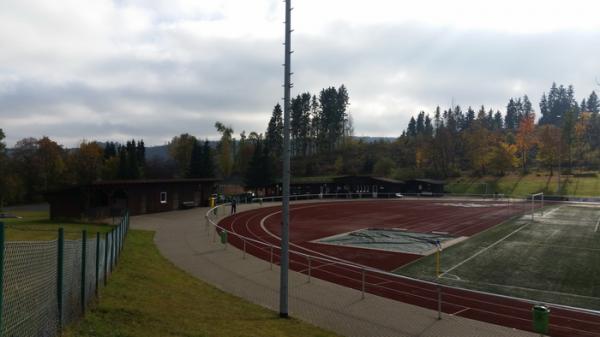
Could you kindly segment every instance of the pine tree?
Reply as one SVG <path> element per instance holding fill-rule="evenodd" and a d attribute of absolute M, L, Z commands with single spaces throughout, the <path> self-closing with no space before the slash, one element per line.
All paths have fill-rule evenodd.
<path fill-rule="evenodd" d="M 202 159 L 203 155 L 202 150 L 203 149 L 199 143 L 195 138 L 194 140 L 191 155 L 190 161 L 190 165 L 188 177 L 191 178 L 201 178 L 202 168 Z"/>
<path fill-rule="evenodd" d="M 588 111 L 588 108 L 586 99 L 584 98 L 581 103 L 579 108 L 581 112 L 585 112 Z"/>
<path fill-rule="evenodd" d="M 463 129 L 467 129 L 471 128 L 472 125 L 475 120 L 475 111 L 471 108 L 473 107 L 469 106 L 464 122 Z"/>
<path fill-rule="evenodd" d="M 515 131 L 518 125 L 518 107 L 517 102 L 515 102 L 513 98 L 511 98 L 507 106 L 505 118 L 504 123 L 505 128 L 510 131 Z"/>
<path fill-rule="evenodd" d="M 547 124 L 546 120 L 548 119 L 549 113 L 549 105 L 548 100 L 545 93 L 544 92 L 541 98 L 539 104 L 540 108 L 540 112 L 541 116 L 539 123 L 542 124 Z"/>
<path fill-rule="evenodd" d="M 598 97 L 595 91 L 592 91 L 587 101 L 587 111 L 589 112 L 596 113 L 596 114 L 600 113 L 600 103 L 598 99 Z"/>
<path fill-rule="evenodd" d="M 576 114 L 574 109 L 569 109 L 565 114 L 562 119 L 562 138 L 564 142 L 567 147 L 566 151 L 567 151 L 568 160 L 569 164 L 569 171 L 572 172 L 572 151 L 573 145 L 575 141 L 575 134 Z"/>
<path fill-rule="evenodd" d="M 437 106 L 434 115 L 434 126 L 436 130 L 440 128 L 443 124 L 443 122 L 441 118 L 441 110 L 439 106 Z"/>
<path fill-rule="evenodd" d="M 272 166 L 272 159 L 266 146 L 263 146 L 263 141 L 259 138 L 255 144 L 255 150 L 244 179 L 246 187 L 253 189 L 257 189 L 267 187 L 273 183 Z"/>
<path fill-rule="evenodd" d="M 117 178 L 120 179 L 129 179 L 127 156 L 126 148 L 122 146 L 120 146 L 118 151 L 119 153 L 119 159 L 117 173 Z"/>
<path fill-rule="evenodd" d="M 411 118 L 408 125 L 407 134 L 410 137 L 416 137 L 417 133 L 417 125 L 416 121 L 413 116 Z"/>
<path fill-rule="evenodd" d="M 425 118 L 425 121 L 424 134 L 427 138 L 431 138 L 433 136 L 434 132 L 433 126 L 431 120 L 431 119 L 428 114 Z"/>
<path fill-rule="evenodd" d="M 522 101 L 522 116 L 528 117 L 530 114 L 534 113 L 533 107 L 527 95 L 524 95 Z"/>
<path fill-rule="evenodd" d="M 495 129 L 494 122 L 494 113 L 492 109 L 490 109 L 486 117 L 486 126 L 489 130 L 493 130 Z"/>
<path fill-rule="evenodd" d="M 503 128 L 503 122 L 502 115 L 500 111 L 496 111 L 496 112 L 494 115 L 494 130 L 502 130 Z"/>
<path fill-rule="evenodd" d="M 269 122 L 266 134 L 266 146 L 271 154 L 276 158 L 280 158 L 282 153 L 283 147 L 283 126 L 282 109 L 279 103 L 277 103 L 274 108 L 272 112 L 272 116 Z"/>
<path fill-rule="evenodd" d="M 418 115 L 416 122 L 416 134 L 419 135 L 423 134 L 425 127 L 425 115 L 424 111 L 421 111 Z"/>
<path fill-rule="evenodd" d="M 215 170 L 213 150 L 210 146 L 209 140 L 205 140 L 201 152 L 201 166 L 200 164 L 201 169 L 199 173 L 199 178 L 215 178 Z"/>

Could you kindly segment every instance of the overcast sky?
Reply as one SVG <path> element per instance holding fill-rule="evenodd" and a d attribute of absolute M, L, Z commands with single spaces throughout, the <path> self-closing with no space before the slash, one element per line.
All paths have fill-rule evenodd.
<path fill-rule="evenodd" d="M 232 125 L 237 135 L 241 130 L 264 132 L 272 107 L 282 98 L 284 2 L 278 0 L 1 0 L 0 10 L 0 126 L 6 133 L 8 147 L 21 138 L 48 136 L 67 146 L 73 146 L 83 139 L 124 141 L 129 138 L 144 139 L 148 145 L 164 145 L 172 136 L 186 132 L 202 138 L 217 138 L 213 123 L 218 120 Z M 295 0 L 293 4 L 293 95 L 307 90 L 314 93 L 326 86 L 345 84 L 349 91 L 356 135 L 398 136 L 405 127 L 409 118 L 420 110 L 431 111 L 438 105 L 445 107 L 454 104 L 492 107 L 503 111 L 509 97 L 528 94 L 536 107 L 542 92 L 547 91 L 553 81 L 575 85 L 578 101 L 600 87 L 595 83 L 600 77 L 600 1 L 559 1 L 505 0 L 501 1 Z"/>

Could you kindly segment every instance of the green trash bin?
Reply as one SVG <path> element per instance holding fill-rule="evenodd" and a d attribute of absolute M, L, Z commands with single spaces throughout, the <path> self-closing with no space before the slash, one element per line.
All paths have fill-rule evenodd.
<path fill-rule="evenodd" d="M 550 312 L 549 308 L 543 305 L 535 305 L 532 310 L 533 316 L 533 328 L 535 332 L 542 334 L 547 334 L 549 325 L 549 318 Z"/>
<path fill-rule="evenodd" d="M 221 243 L 224 244 L 228 243 L 227 242 L 227 231 L 223 230 L 224 231 L 221 231 L 220 235 L 221 239 Z"/>

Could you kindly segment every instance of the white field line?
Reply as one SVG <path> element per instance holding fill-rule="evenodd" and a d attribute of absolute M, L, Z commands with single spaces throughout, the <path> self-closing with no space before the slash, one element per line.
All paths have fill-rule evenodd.
<path fill-rule="evenodd" d="M 559 210 L 559 209 L 563 207 L 564 206 L 560 206 L 555 208 L 554 209 L 547 213 L 543 215 L 544 218 Z"/>
<path fill-rule="evenodd" d="M 596 224 L 594 232 L 597 232 L 599 228 L 600 224 L 600 218 L 599 218 Z"/>
<path fill-rule="evenodd" d="M 493 247 L 515 234 L 528 225 L 530 224 L 528 223 L 527 223 L 495 242 L 489 246 L 481 250 L 470 257 L 457 264 L 440 275 L 440 277 L 441 277 L 471 260 L 483 253 Z"/>
<path fill-rule="evenodd" d="M 581 298 L 585 299 L 598 300 L 598 297 L 587 296 L 562 292 L 548 290 L 540 289 L 525 287 L 515 286 L 485 282 L 476 281 L 476 282 L 471 281 L 467 280 L 459 280 L 465 283 L 469 283 L 481 285 L 486 285 L 496 287 L 500 287 L 510 289 L 523 290 L 536 292 L 564 296 L 572 297 Z"/>

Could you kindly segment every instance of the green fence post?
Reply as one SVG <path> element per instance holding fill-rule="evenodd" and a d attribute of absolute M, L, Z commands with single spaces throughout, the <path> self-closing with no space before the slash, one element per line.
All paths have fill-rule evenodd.
<path fill-rule="evenodd" d="M 114 257 L 114 228 L 110 233 L 111 240 L 110 251 L 110 260 L 109 262 L 110 266 L 110 271 L 112 276 L 113 269 Z"/>
<path fill-rule="evenodd" d="M 81 259 L 82 257 L 81 264 L 81 304 L 82 314 L 85 314 L 85 308 L 86 304 L 85 299 L 86 275 L 86 264 L 87 242 L 87 231 L 83 229 L 82 234 L 82 252 Z"/>
<path fill-rule="evenodd" d="M 123 247 L 124 231 L 124 223 L 125 225 L 124 218 L 120 225 L 119 231 L 120 241 L 120 249 L 121 251 Z"/>
<path fill-rule="evenodd" d="M 3 302 L 4 295 L 3 291 L 4 285 L 4 263 L 5 241 L 5 230 L 4 223 L 0 221 L 0 336 L 2 335 L 3 323 Z"/>
<path fill-rule="evenodd" d="M 57 263 L 57 295 L 58 317 L 58 325 L 59 331 L 62 330 L 63 324 L 63 288 L 64 266 L 64 228 L 58 228 L 58 240 Z"/>
<path fill-rule="evenodd" d="M 115 250 L 114 263 L 116 267 L 118 265 L 119 253 L 119 224 L 115 229 L 114 238 L 115 236 Z"/>
<path fill-rule="evenodd" d="M 120 255 L 122 243 L 122 227 L 123 221 L 121 221 L 117 229 L 118 242 L 118 246 L 117 261 L 120 257 Z"/>
<path fill-rule="evenodd" d="M 100 234 L 98 231 L 96 234 L 96 253 L 95 280 L 95 296 L 98 297 L 99 278 L 99 274 L 100 252 Z"/>
<path fill-rule="evenodd" d="M 104 278 L 103 282 L 105 287 L 107 285 L 108 267 L 109 269 L 108 260 L 108 256 L 109 248 L 108 244 L 109 240 L 109 234 L 107 231 L 105 234 L 104 257 L 104 266 L 103 270 L 104 274 Z"/>

